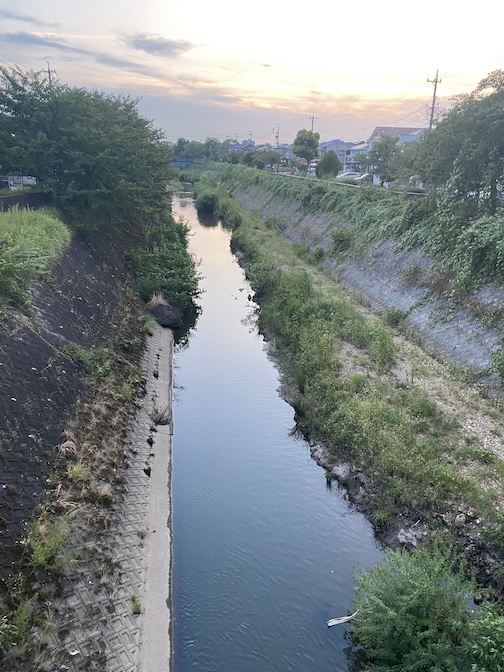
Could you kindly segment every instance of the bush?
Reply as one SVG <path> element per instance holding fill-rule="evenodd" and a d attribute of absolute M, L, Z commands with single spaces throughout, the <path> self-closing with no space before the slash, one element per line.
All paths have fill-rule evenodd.
<path fill-rule="evenodd" d="M 431 555 L 425 550 L 418 550 L 413 554 L 400 550 L 390 552 L 384 562 L 357 578 L 357 593 L 354 605 L 359 615 L 354 621 L 354 638 L 363 649 L 365 663 L 364 670 L 373 670 L 383 672 L 416 672 L 431 670 L 439 672 L 469 672 L 471 668 L 467 655 L 467 644 L 470 616 L 467 606 L 475 588 L 473 583 L 464 579 L 461 572 L 456 572 L 448 553 L 436 549 Z"/>
<path fill-rule="evenodd" d="M 0 617 L 0 653 L 6 653 L 17 643 L 18 631 L 14 624 L 10 623 L 6 615 Z"/>
<path fill-rule="evenodd" d="M 318 163 L 316 167 L 316 173 L 317 177 L 321 178 L 325 178 L 336 177 L 341 169 L 342 165 L 339 159 L 336 154 L 333 150 L 329 150 L 324 156 Z"/>
<path fill-rule="evenodd" d="M 195 206 L 198 213 L 214 213 L 218 205 L 219 199 L 217 193 L 213 192 L 203 192 L 196 197 L 195 202 Z"/>
<path fill-rule="evenodd" d="M 424 549 L 416 550 L 412 555 L 403 550 L 391 551 L 384 562 L 357 578 L 357 591 L 355 605 L 358 615 L 354 620 L 353 640 L 362 648 L 363 671 L 379 672 L 504 672 L 504 619 L 495 606 L 484 604 L 479 610 L 469 611 L 468 605 L 477 588 L 475 582 L 464 577 L 462 566 L 454 561 L 448 550 L 438 545 L 430 552 Z"/>
<path fill-rule="evenodd" d="M 33 523 L 29 531 L 28 538 L 28 545 L 31 551 L 31 561 L 34 566 L 41 566 L 48 570 L 58 571 L 62 569 L 68 561 L 67 547 L 70 531 L 70 527 L 67 518 L 60 518 L 50 522 L 37 522 Z"/>
<path fill-rule="evenodd" d="M 136 283 L 136 288 L 141 297 L 147 302 L 156 294 L 161 294 L 173 305 L 183 310 L 189 307 L 194 299 L 198 294 L 198 277 L 195 261 L 192 256 L 187 253 L 187 243 L 188 229 L 184 224 L 177 222 L 169 215 L 162 220 L 152 223 L 150 234 L 146 245 L 133 251 L 130 260 Z"/>
<path fill-rule="evenodd" d="M 336 229 L 331 232 L 332 242 L 331 250 L 332 254 L 337 255 L 345 252 L 349 250 L 352 244 L 353 239 L 354 235 L 352 231 L 348 229 Z"/>

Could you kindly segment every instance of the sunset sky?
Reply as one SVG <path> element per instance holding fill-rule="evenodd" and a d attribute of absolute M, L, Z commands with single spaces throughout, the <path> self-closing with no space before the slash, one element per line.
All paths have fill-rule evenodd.
<path fill-rule="evenodd" d="M 245 139 L 251 137 L 257 142 L 275 142 L 273 128 L 279 127 L 281 142 L 291 142 L 300 128 L 311 128 L 311 115 L 322 141 L 338 137 L 347 140 L 367 139 L 375 126 L 426 126 L 433 92 L 432 80 L 439 68 L 439 103 L 446 106 L 455 94 L 470 92 L 490 70 L 504 69 L 503 10 L 498 3 L 482 0 L 469 9 L 452 2 L 427 0 L 414 6 L 393 0 L 383 4 L 368 1 L 319 4 L 258 0 L 249 5 L 226 0 L 179 2 L 172 0 L 45 0 L 18 0 L 0 5 L 0 64 L 36 70 L 47 69 L 47 60 L 61 82 L 141 98 L 138 109 L 164 131 L 170 141 L 182 137 L 199 140 L 209 137 Z"/>

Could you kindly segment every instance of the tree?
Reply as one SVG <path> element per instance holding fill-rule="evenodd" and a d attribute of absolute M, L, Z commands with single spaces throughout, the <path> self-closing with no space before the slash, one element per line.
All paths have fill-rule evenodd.
<path fill-rule="evenodd" d="M 316 167 L 316 176 L 320 178 L 324 178 L 336 177 L 341 169 L 342 166 L 340 161 L 336 154 L 333 150 L 328 150 L 322 158 L 318 163 Z"/>
<path fill-rule="evenodd" d="M 436 127 L 421 140 L 415 163 L 416 171 L 424 181 L 438 189 L 448 184 L 451 193 L 461 206 L 466 222 L 480 214 L 495 214 L 498 202 L 498 186 L 504 180 L 504 72 L 498 69 L 482 79 L 473 93 L 459 98 L 454 106 L 444 117 Z"/>
<path fill-rule="evenodd" d="M 398 142 L 398 138 L 393 138 L 389 136 L 384 136 L 374 144 L 367 154 L 367 163 L 371 168 L 373 173 L 379 176 L 382 187 L 385 182 L 392 182 L 395 176 L 393 170 L 395 157 L 399 153 Z"/>
<path fill-rule="evenodd" d="M 0 165 L 3 172 L 14 170 L 33 176 L 47 189 L 53 193 L 55 204 L 60 207 L 69 220 L 88 230 L 98 229 L 105 224 L 109 227 L 127 225 L 133 220 L 137 226 L 147 225 L 154 214 L 166 212 L 169 207 L 169 195 L 165 187 L 170 175 L 170 149 L 161 131 L 153 127 L 152 122 L 140 116 L 136 101 L 121 95 L 113 96 L 48 81 L 43 73 L 30 72 L 24 73 L 17 68 L 9 69 L 2 67 L 0 71 Z"/>
<path fill-rule="evenodd" d="M 270 148 L 271 149 L 265 149 L 254 152 L 253 157 L 253 162 L 256 167 L 262 169 L 266 166 L 271 165 L 271 166 L 276 165 L 280 162 L 281 159 L 279 154 Z"/>
<path fill-rule="evenodd" d="M 294 155 L 305 160 L 306 162 L 306 171 L 308 168 L 310 161 L 318 156 L 319 152 L 319 146 L 320 134 L 317 132 L 309 131 L 305 129 L 298 130 L 298 132 L 294 141 L 293 148 Z"/>

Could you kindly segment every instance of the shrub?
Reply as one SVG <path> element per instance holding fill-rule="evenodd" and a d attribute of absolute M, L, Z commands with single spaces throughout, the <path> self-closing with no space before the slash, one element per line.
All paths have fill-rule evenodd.
<path fill-rule="evenodd" d="M 30 529 L 28 536 L 28 544 L 31 550 L 31 561 L 34 566 L 41 566 L 48 570 L 52 570 L 57 571 L 62 569 L 68 560 L 66 553 L 66 546 L 68 541 L 70 530 L 69 524 L 66 518 L 60 518 L 50 522 L 35 522 Z"/>
<path fill-rule="evenodd" d="M 389 308 L 384 312 L 383 317 L 384 322 L 389 326 L 393 327 L 397 327 L 403 323 L 406 317 L 406 313 L 400 309 L 394 308 Z"/>
<path fill-rule="evenodd" d="M 6 615 L 5 615 L 0 618 L 0 653 L 6 653 L 17 643 L 18 631 L 14 624 L 10 623 Z"/>
<path fill-rule="evenodd" d="M 171 216 L 167 216 L 163 219 L 153 222 L 146 245 L 136 249 L 131 253 L 130 260 L 131 267 L 135 277 L 137 291 L 147 303 L 154 295 L 162 294 L 172 304 L 182 309 L 188 308 L 193 300 L 198 294 L 198 277 L 195 261 L 192 256 L 187 253 L 187 245 L 188 227 L 182 223 L 176 222 Z"/>
<path fill-rule="evenodd" d="M 357 578 L 357 590 L 355 605 L 358 615 L 354 622 L 354 639 L 362 647 L 366 664 L 364 669 L 385 672 L 417 672 L 425 670 L 435 670 L 439 672 L 469 672 L 471 668 L 467 655 L 467 644 L 470 616 L 467 606 L 475 588 L 474 584 L 463 577 L 461 572 L 454 569 L 453 561 L 447 552 L 435 549 L 433 554 L 421 549 L 412 554 L 400 549 L 390 552 L 384 562 Z"/>
<path fill-rule="evenodd" d="M 343 253 L 349 250 L 352 244 L 353 238 L 354 236 L 352 231 L 347 229 L 336 229 L 331 232 L 332 244 L 331 248 L 331 252 L 336 255 Z"/>
<path fill-rule="evenodd" d="M 213 192 L 203 192 L 196 197 L 195 202 L 195 206 L 198 213 L 215 213 L 219 201 L 217 193 Z"/>

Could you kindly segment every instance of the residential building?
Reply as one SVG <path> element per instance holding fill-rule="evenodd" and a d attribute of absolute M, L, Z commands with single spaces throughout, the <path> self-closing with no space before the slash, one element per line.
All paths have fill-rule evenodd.
<path fill-rule="evenodd" d="M 373 145 L 384 137 L 398 138 L 399 143 L 408 143 L 418 141 L 427 130 L 427 128 L 395 127 L 376 127 L 368 140 L 369 149 L 371 149 Z"/>
<path fill-rule="evenodd" d="M 351 151 L 355 143 L 341 140 L 339 139 L 334 139 L 320 144 L 320 159 L 324 156 L 327 151 L 334 151 L 340 161 L 343 170 L 347 170 L 347 163 L 351 162 Z"/>

